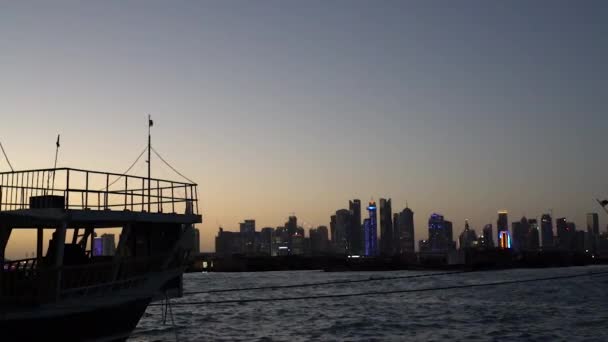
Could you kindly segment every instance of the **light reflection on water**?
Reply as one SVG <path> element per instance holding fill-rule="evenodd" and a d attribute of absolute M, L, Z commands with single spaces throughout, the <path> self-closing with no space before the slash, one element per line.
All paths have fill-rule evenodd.
<path fill-rule="evenodd" d="M 337 340 L 360 341 L 392 341 L 413 340 L 428 341 L 461 340 L 483 341 L 492 340 L 552 341 L 561 340 L 608 341 L 608 276 L 595 276 L 571 279 L 478 288 L 379 296 L 205 306 L 174 306 L 173 310 L 180 341 L 333 341 Z M 469 273 L 430 277 L 303 288 L 193 295 L 176 301 L 215 300 L 298 296 L 402 289 L 478 283 L 556 276 L 604 270 L 608 267 L 590 266 L 583 267 L 544 269 L 527 269 Z M 362 272 L 327 273 L 319 271 L 240 273 L 201 273 L 185 275 L 185 292 L 240 287 L 295 284 L 347 279 L 359 279 L 427 273 L 434 271 Z M 149 307 L 129 342 L 174 341 L 176 337 L 167 318 L 168 325 L 162 325 L 161 307 Z"/>

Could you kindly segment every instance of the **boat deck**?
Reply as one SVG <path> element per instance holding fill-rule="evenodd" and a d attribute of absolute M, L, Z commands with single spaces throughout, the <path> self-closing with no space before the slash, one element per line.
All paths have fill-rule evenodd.
<path fill-rule="evenodd" d="M 16 228 L 31 228 L 43 226 L 49 227 L 64 222 L 71 226 L 94 227 L 99 228 L 119 226 L 128 223 L 170 223 L 193 224 L 202 222 L 202 218 L 198 213 L 197 184 L 95 171 L 67 168 L 29 170 L 0 173 L 0 225 Z"/>

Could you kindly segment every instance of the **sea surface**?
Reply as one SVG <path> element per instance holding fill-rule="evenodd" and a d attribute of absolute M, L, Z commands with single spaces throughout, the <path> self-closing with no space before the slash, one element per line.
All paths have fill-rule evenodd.
<path fill-rule="evenodd" d="M 129 342 L 160 341 L 225 341 L 451 341 L 608 341 L 608 274 L 566 279 L 505 285 L 492 287 L 477 287 L 423 292 L 353 297 L 224 304 L 171 305 L 176 329 L 174 329 L 169 315 L 163 325 L 163 307 L 150 306 L 130 338 Z M 312 297 L 321 295 L 438 287 L 579 274 L 608 271 L 607 265 L 563 268 L 503 270 L 377 281 L 299 288 L 189 295 L 170 302 L 220 301 L 238 299 L 292 297 L 297 296 Z M 320 271 L 294 271 L 288 272 L 238 273 L 200 273 L 186 274 L 184 280 L 184 292 L 259 286 L 270 286 L 415 275 L 437 273 L 437 271 L 350 272 L 327 273 Z"/>

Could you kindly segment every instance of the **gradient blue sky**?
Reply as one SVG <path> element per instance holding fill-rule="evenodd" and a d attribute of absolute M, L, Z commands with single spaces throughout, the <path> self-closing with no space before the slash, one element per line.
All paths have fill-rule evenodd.
<path fill-rule="evenodd" d="M 4 2 L 0 4 L 0 138 L 17 169 L 52 166 L 56 133 L 62 133 L 60 165 L 122 172 L 145 146 L 146 113 L 155 118 L 154 145 L 177 167 L 200 184 L 203 249 L 211 251 L 218 224 L 232 230 L 245 218 L 256 218 L 259 227 L 282 225 L 291 211 L 308 225 L 328 224 L 330 214 L 353 198 L 392 197 L 394 211 L 408 204 L 415 211 L 417 239 L 426 238 L 426 218 L 436 210 L 455 222 L 455 232 L 460 233 L 466 217 L 478 231 L 485 223 L 495 223 L 497 209 L 508 209 L 512 218 L 539 216 L 549 208 L 583 226 L 585 213 L 599 210 L 592 198 L 608 195 L 606 148 L 608 89 L 608 1 L 311 1 L 194 1 Z M 155 176 L 174 177 L 156 161 Z M 142 162 L 134 169 L 142 175 L 146 166 Z M 2 159 L 0 170 L 9 169 Z"/>

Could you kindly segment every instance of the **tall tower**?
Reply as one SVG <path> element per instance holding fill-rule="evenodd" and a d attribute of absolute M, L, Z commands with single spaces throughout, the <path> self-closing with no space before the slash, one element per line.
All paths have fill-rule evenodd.
<path fill-rule="evenodd" d="M 542 244 L 543 250 L 551 249 L 555 247 L 554 240 L 553 223 L 552 218 L 550 214 L 543 214 L 541 218 L 541 228 Z"/>
<path fill-rule="evenodd" d="M 483 229 L 483 246 L 486 248 L 494 248 L 495 244 L 494 245 L 493 233 L 493 229 L 492 224 L 486 224 Z"/>
<path fill-rule="evenodd" d="M 528 222 L 528 228 L 529 226 L 527 241 L 527 249 L 532 251 L 536 251 L 539 250 L 540 246 L 539 231 L 538 223 L 536 219 L 529 219 Z"/>
<path fill-rule="evenodd" d="M 414 214 L 412 210 L 407 206 L 401 213 L 395 214 L 396 218 L 394 226 L 394 230 L 396 235 L 395 238 L 398 242 L 396 245 L 396 250 L 397 254 L 414 253 L 415 251 L 414 224 L 414 219 L 413 218 Z"/>
<path fill-rule="evenodd" d="M 361 226 L 361 202 L 359 199 L 355 199 L 349 202 L 349 210 L 351 213 L 351 220 L 348 234 L 349 238 L 349 242 L 351 254 L 356 255 L 361 254 L 363 247 L 363 232 Z"/>
<path fill-rule="evenodd" d="M 345 209 L 341 209 L 336 212 L 336 223 L 335 228 L 336 248 L 336 252 L 340 254 L 344 254 L 351 255 L 350 247 L 349 242 L 349 231 L 351 224 L 352 219 L 350 211 Z"/>
<path fill-rule="evenodd" d="M 598 249 L 599 237 L 599 219 L 597 213 L 587 213 L 587 231 L 589 243 L 589 248 L 592 253 L 596 253 Z"/>
<path fill-rule="evenodd" d="M 378 254 L 377 247 L 377 233 L 376 208 L 376 204 L 374 201 L 370 201 L 367 209 L 369 214 L 369 218 L 365 220 L 364 225 L 364 256 L 375 256 Z"/>
<path fill-rule="evenodd" d="M 526 249 L 526 245 L 529 228 L 528 220 L 525 216 L 518 222 L 512 222 L 512 247 L 517 251 L 522 251 Z"/>
<path fill-rule="evenodd" d="M 497 238 L 499 247 L 504 249 L 511 248 L 511 237 L 509 233 L 508 224 L 508 213 L 505 209 L 498 212 L 497 229 Z"/>
<path fill-rule="evenodd" d="M 557 238 L 558 240 L 556 246 L 561 250 L 571 250 L 572 240 L 570 232 L 570 228 L 566 219 L 567 218 L 557 218 L 556 221 Z"/>
<path fill-rule="evenodd" d="M 498 212 L 497 229 L 498 234 L 502 231 L 508 231 L 508 213 L 506 210 L 502 210 Z"/>
<path fill-rule="evenodd" d="M 391 256 L 393 253 L 393 248 L 394 242 L 393 231 L 392 216 L 391 199 L 380 198 L 380 218 L 381 240 L 381 244 L 380 251 L 381 255 Z"/>
<path fill-rule="evenodd" d="M 448 238 L 449 233 L 446 228 L 446 222 L 443 216 L 439 214 L 435 213 L 430 216 L 428 223 L 428 239 L 431 251 L 436 252 L 447 252 L 449 247 Z"/>

